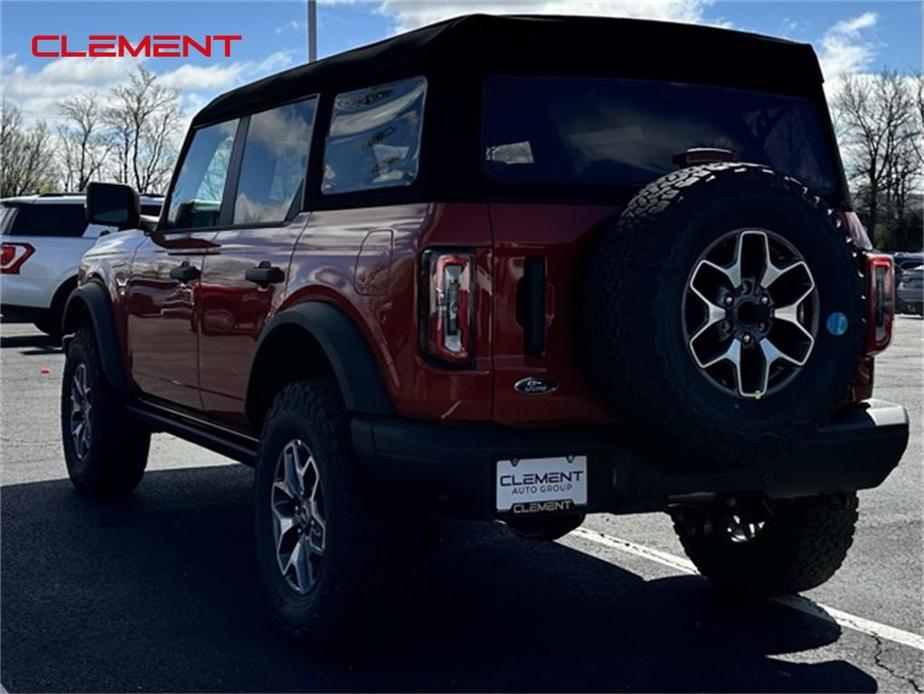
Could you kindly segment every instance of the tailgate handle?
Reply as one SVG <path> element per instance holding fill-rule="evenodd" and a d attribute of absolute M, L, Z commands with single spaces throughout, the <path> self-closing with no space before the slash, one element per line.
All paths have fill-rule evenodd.
<path fill-rule="evenodd" d="M 525 259 L 523 276 L 517 286 L 517 319 L 524 332 L 524 353 L 532 355 L 542 354 L 545 348 L 546 321 L 545 316 L 546 270 L 544 258 L 530 257 Z"/>

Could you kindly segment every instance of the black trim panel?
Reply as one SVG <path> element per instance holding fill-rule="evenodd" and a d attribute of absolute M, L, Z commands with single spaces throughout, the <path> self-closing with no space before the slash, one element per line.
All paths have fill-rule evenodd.
<path fill-rule="evenodd" d="M 130 415 L 154 432 L 166 432 L 247 465 L 255 466 L 258 444 L 257 440 L 202 421 L 187 417 L 175 412 L 146 403 L 141 402 L 126 407 Z"/>
<path fill-rule="evenodd" d="M 899 462 L 907 445 L 909 433 L 908 415 L 902 406 L 878 400 L 871 400 L 843 409 L 828 426 L 791 452 L 750 467 L 717 471 L 669 472 L 628 443 L 630 432 L 611 426 L 529 429 L 511 429 L 491 423 L 466 423 L 454 424 L 382 418 L 355 418 L 351 426 L 354 449 L 370 472 L 417 494 L 419 502 L 430 505 L 433 512 L 467 518 L 485 519 L 494 518 L 494 464 L 499 459 L 542 457 L 576 454 L 589 456 L 590 499 L 586 512 L 632 513 L 662 511 L 687 497 L 755 491 L 777 499 L 870 488 L 879 485 Z"/>
<path fill-rule="evenodd" d="M 342 311 L 330 304 L 317 301 L 309 301 L 278 312 L 265 329 L 256 347 L 247 394 L 247 411 L 251 411 L 252 395 L 255 390 L 255 380 L 258 376 L 255 368 L 261 356 L 261 349 L 267 339 L 281 326 L 294 325 L 304 330 L 317 341 L 333 368 L 347 409 L 356 413 L 372 415 L 393 415 L 394 409 L 374 356 L 360 331 Z"/>
<path fill-rule="evenodd" d="M 105 287 L 94 280 L 76 288 L 67 300 L 63 314 L 62 326 L 65 333 L 73 333 L 77 326 L 75 321 L 81 304 L 85 306 L 90 316 L 96 337 L 104 374 L 112 387 L 123 397 L 129 397 L 132 391 L 124 369 L 109 294 Z"/>

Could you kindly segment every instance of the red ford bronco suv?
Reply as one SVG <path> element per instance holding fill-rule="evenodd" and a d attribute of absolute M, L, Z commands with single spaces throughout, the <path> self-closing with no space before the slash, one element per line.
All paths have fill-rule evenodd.
<path fill-rule="evenodd" d="M 615 19 L 466 16 L 277 74 L 214 99 L 192 122 L 159 220 L 140 218 L 136 193 L 122 185 L 92 184 L 87 192 L 89 221 L 128 229 L 102 240 L 82 260 L 79 285 L 66 306 L 67 356 L 60 417 L 68 473 L 79 491 L 89 494 L 128 494 L 143 477 L 151 432 L 169 432 L 255 467 L 255 530 L 259 574 L 273 612 L 286 628 L 320 647 L 350 637 L 382 597 L 390 566 L 433 516 L 502 521 L 523 537 L 554 540 L 579 525 L 587 513 L 670 512 L 688 556 L 714 582 L 759 595 L 804 591 L 830 578 L 848 551 L 857 517 L 857 490 L 879 485 L 902 458 L 909 424 L 903 407 L 872 399 L 873 357 L 890 343 L 894 302 L 891 259 L 876 253 L 851 207 L 815 55 L 808 45 L 717 29 Z"/>

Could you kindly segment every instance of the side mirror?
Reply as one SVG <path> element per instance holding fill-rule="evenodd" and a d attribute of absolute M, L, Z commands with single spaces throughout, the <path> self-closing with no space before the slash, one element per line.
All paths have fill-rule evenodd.
<path fill-rule="evenodd" d="M 140 219 L 140 207 L 138 194 L 129 186 L 120 184 L 91 182 L 87 185 L 86 194 L 86 210 L 88 223 L 117 227 L 121 229 L 138 228 Z"/>

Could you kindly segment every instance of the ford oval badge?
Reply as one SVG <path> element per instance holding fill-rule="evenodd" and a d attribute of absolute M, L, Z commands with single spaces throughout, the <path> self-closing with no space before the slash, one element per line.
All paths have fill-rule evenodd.
<path fill-rule="evenodd" d="M 544 395 L 553 392 L 557 389 L 557 384 L 552 380 L 533 377 L 527 377 L 517 381 L 514 387 L 517 392 L 526 395 Z"/>

